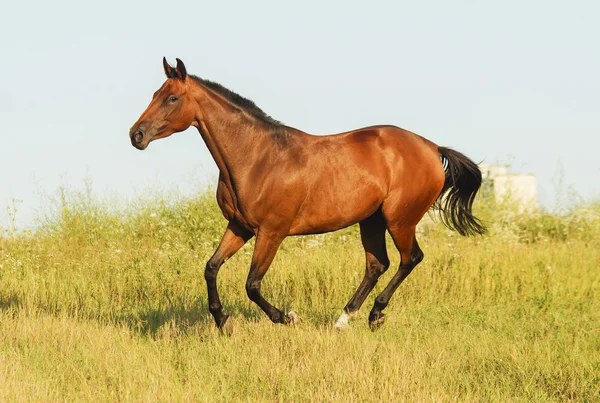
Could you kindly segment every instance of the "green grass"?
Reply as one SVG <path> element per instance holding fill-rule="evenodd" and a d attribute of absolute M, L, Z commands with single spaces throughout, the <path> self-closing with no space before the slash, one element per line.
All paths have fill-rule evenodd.
<path fill-rule="evenodd" d="M 389 281 L 398 264 L 398 252 L 389 244 L 391 266 L 346 332 L 333 331 L 333 323 L 360 282 L 364 271 L 364 256 L 356 227 L 321 236 L 287 238 L 263 283 L 264 296 L 278 307 L 297 310 L 303 321 L 297 328 L 275 325 L 246 297 L 244 288 L 253 244 L 249 243 L 223 266 L 217 283 L 226 311 L 236 319 L 232 337 L 219 335 L 208 312 L 203 270 L 226 225 L 211 194 L 189 199 L 158 194 L 137 200 L 138 209 L 94 199 L 89 193 L 61 192 L 36 230 L 24 233 L 5 232 L 0 244 L 0 401 L 495 401 L 600 401 L 600 205 L 581 206 L 561 215 L 548 213 L 518 214 L 509 204 L 482 203 L 477 212 L 489 223 L 490 233 L 484 237 L 462 238 L 438 224 L 425 222 L 417 235 L 426 258 L 399 288 L 386 311 L 388 322 L 376 333 L 368 331 L 367 316 L 375 297 Z"/>

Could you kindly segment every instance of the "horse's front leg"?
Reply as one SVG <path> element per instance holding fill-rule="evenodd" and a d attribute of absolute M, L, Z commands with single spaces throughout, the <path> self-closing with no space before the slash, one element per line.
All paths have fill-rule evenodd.
<path fill-rule="evenodd" d="M 222 311 L 222 305 L 218 294 L 216 282 L 217 274 L 224 261 L 232 256 L 254 235 L 251 232 L 243 228 L 233 221 L 230 221 L 226 230 L 216 251 L 207 263 L 204 275 L 207 284 L 208 294 L 209 309 L 215 321 L 218 328 L 222 329 L 225 325 L 228 319 L 228 315 L 224 315 Z"/>
<path fill-rule="evenodd" d="M 263 278 L 270 266 L 282 241 L 288 233 L 259 231 L 257 237 L 250 270 L 246 284 L 246 289 L 248 297 L 262 309 L 274 323 L 280 323 L 291 324 L 298 322 L 298 316 L 293 312 L 286 314 L 269 303 L 260 293 L 261 283 Z"/>

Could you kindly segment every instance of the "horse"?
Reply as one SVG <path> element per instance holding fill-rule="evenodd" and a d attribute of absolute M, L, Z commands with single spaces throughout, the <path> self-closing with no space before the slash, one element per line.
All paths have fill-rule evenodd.
<path fill-rule="evenodd" d="M 329 135 L 312 135 L 285 125 L 269 116 L 254 103 L 217 83 L 189 74 L 181 59 L 174 68 L 163 57 L 163 66 L 167 79 L 153 95 L 152 101 L 129 131 L 131 145 L 142 151 L 152 142 L 193 126 L 198 130 L 219 169 L 216 199 L 228 225 L 216 250 L 206 264 L 204 275 L 207 286 L 209 310 L 218 328 L 231 330 L 230 317 L 223 312 L 216 281 L 220 267 L 250 239 L 256 237 L 250 268 L 245 287 L 249 299 L 258 305 L 274 323 L 295 324 L 300 320 L 296 312 L 285 313 L 268 302 L 261 293 L 261 283 L 283 240 L 288 236 L 331 232 L 358 223 L 366 260 L 365 276 L 333 326 L 344 330 L 390 264 L 386 249 L 385 232 L 389 232 L 401 258 L 399 268 L 383 291 L 376 297 L 368 318 L 370 329 L 375 330 L 384 323 L 384 311 L 397 287 L 425 257 L 415 238 L 416 226 L 431 207 L 438 208 L 443 224 L 463 235 L 483 234 L 486 230 L 481 221 L 472 214 L 472 204 L 482 182 L 481 172 L 474 162 L 458 151 L 437 145 L 421 136 L 394 126 L 380 125 Z"/>

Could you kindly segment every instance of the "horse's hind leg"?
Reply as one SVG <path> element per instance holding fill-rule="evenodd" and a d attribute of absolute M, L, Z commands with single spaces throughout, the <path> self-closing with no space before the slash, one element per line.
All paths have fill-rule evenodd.
<path fill-rule="evenodd" d="M 401 256 L 401 263 L 397 272 L 386 287 L 375 300 L 374 305 L 369 316 L 369 324 L 372 330 L 375 330 L 384 323 L 384 315 L 382 311 L 388 304 L 391 297 L 403 280 L 410 274 L 414 267 L 422 261 L 424 255 L 419 247 L 415 237 L 415 227 L 391 226 L 388 229 Z"/>
<path fill-rule="evenodd" d="M 345 307 L 344 311 L 335 324 L 335 329 L 343 329 L 348 327 L 349 320 L 359 309 L 376 284 L 380 276 L 386 271 L 389 266 L 389 261 L 386 249 L 385 239 L 386 223 L 380 210 L 368 218 L 360 222 L 360 227 L 361 239 L 366 255 L 366 266 L 364 278 L 355 293 Z"/>

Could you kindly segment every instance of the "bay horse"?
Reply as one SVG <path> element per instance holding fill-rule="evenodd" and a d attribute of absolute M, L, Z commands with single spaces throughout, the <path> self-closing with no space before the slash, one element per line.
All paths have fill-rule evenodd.
<path fill-rule="evenodd" d="M 282 241 L 288 236 L 330 232 L 358 223 L 366 258 L 364 278 L 335 323 L 337 329 L 348 328 L 350 318 L 356 313 L 390 263 L 386 250 L 385 231 L 389 232 L 401 257 L 399 269 L 375 301 L 368 319 L 372 330 L 384 323 L 383 310 L 398 287 L 424 257 L 415 237 L 416 225 L 435 203 L 445 224 L 462 235 L 483 234 L 486 229 L 472 213 L 472 204 L 483 179 L 478 166 L 463 154 L 445 147 L 441 147 L 418 135 L 394 126 L 373 126 L 334 135 L 315 136 L 285 125 L 267 115 L 251 101 L 214 82 L 188 74 L 181 59 L 173 68 L 163 57 L 163 65 L 167 80 L 153 95 L 152 101 L 129 132 L 132 145 L 142 151 L 152 142 L 193 126 L 198 129 L 220 171 L 216 196 L 220 208 L 228 224 L 219 246 L 207 263 L 204 274 L 207 285 L 209 310 L 218 328 L 231 331 L 217 291 L 216 278 L 221 265 L 255 235 L 256 240 L 246 287 L 248 297 L 266 313 L 272 322 L 288 324 L 298 322 L 298 315 L 293 312 L 285 313 L 268 302 L 261 293 L 261 283 Z"/>

